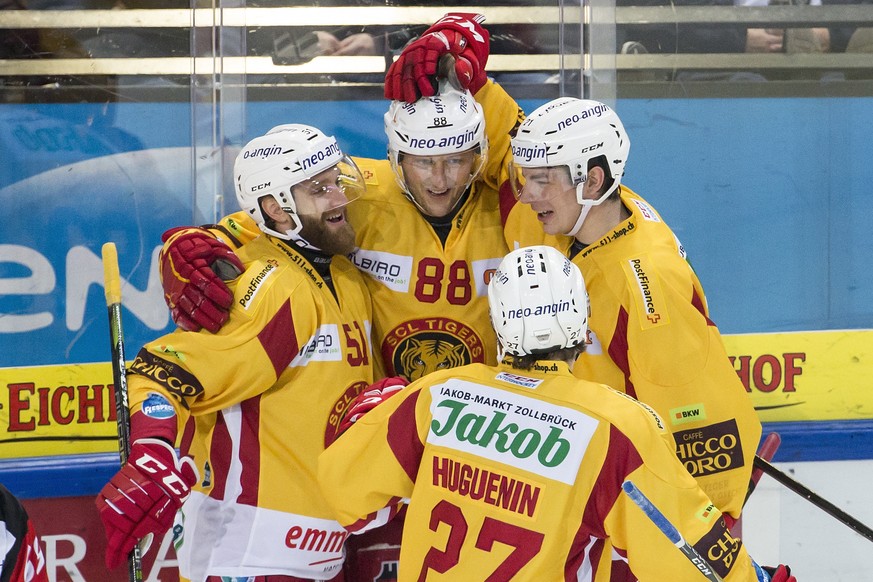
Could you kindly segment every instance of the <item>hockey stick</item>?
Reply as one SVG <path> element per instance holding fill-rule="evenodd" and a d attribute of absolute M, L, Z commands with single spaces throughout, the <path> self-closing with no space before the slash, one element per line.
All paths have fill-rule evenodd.
<path fill-rule="evenodd" d="M 722 582 L 722 578 L 714 571 L 706 559 L 701 556 L 694 547 L 685 540 L 679 532 L 668 520 L 631 481 L 625 481 L 622 485 L 622 489 L 630 498 L 647 516 L 662 533 L 680 550 L 705 578 L 713 582 Z"/>
<path fill-rule="evenodd" d="M 765 460 L 757 456 L 754 460 L 754 466 L 770 476 L 787 488 L 796 493 L 867 539 L 873 542 L 873 530 L 869 527 L 845 512 L 773 466 Z"/>
<path fill-rule="evenodd" d="M 763 441 L 757 453 L 757 457 L 769 462 L 774 457 L 776 452 L 781 444 L 781 438 L 778 433 L 772 432 L 767 435 Z M 763 474 L 763 470 L 754 466 L 744 502 L 744 506 L 755 489 L 760 479 Z"/>
<path fill-rule="evenodd" d="M 121 283 L 117 257 L 117 250 L 113 242 L 103 244 L 102 254 L 105 294 L 108 311 L 111 345 L 112 364 L 120 461 L 124 467 L 130 451 L 130 422 L 124 349 L 124 341 L 121 317 Z M 143 578 L 140 546 L 135 545 L 128 558 L 129 581 L 134 582 L 141 582 Z"/>

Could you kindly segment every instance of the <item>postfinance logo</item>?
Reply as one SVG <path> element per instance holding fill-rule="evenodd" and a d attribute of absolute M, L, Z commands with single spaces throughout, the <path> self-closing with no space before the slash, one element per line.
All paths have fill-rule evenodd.
<path fill-rule="evenodd" d="M 632 287 L 637 291 L 634 295 L 635 303 L 642 328 L 647 329 L 669 323 L 669 318 L 661 289 L 657 272 L 646 254 L 637 258 L 631 258 L 624 262 L 625 273 Z"/>
<path fill-rule="evenodd" d="M 241 297 L 238 300 L 238 304 L 244 309 L 248 309 L 257 295 L 271 275 L 275 273 L 279 265 L 275 259 L 268 259 L 262 267 L 250 280 L 248 286 L 243 289 Z"/>

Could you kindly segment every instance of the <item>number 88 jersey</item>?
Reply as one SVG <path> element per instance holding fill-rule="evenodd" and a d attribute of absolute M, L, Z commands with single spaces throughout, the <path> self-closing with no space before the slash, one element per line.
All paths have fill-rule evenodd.
<path fill-rule="evenodd" d="M 496 339 L 490 323 L 487 298 L 487 282 L 502 258 L 508 251 L 504 238 L 497 191 L 481 181 L 474 182 L 466 199 L 451 221 L 447 238 L 442 242 L 434 228 L 398 187 L 387 161 L 356 158 L 367 183 L 367 193 L 348 207 L 349 219 L 356 229 L 359 249 L 349 258 L 365 274 L 374 309 L 373 350 L 380 353 L 388 376 L 399 375 L 413 381 L 433 371 L 475 363 L 495 364 L 496 360 Z"/>

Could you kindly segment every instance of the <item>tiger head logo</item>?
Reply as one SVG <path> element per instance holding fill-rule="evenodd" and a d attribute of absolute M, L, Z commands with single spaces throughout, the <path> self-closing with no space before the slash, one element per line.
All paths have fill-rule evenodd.
<path fill-rule="evenodd" d="M 422 339 L 410 338 L 399 355 L 400 364 L 397 371 L 411 382 L 420 378 L 434 371 L 462 366 L 470 363 L 470 356 L 464 344 L 460 342 L 451 342 L 446 336 L 441 338 L 429 339 Z"/>
<path fill-rule="evenodd" d="M 477 330 L 462 322 L 445 317 L 430 317 L 425 319 L 415 319 L 404 321 L 387 332 L 381 342 L 381 353 L 389 375 L 399 375 L 412 382 L 434 371 L 458 367 L 474 363 L 483 363 L 487 355 L 493 360 L 493 355 L 486 351 L 481 335 Z"/>

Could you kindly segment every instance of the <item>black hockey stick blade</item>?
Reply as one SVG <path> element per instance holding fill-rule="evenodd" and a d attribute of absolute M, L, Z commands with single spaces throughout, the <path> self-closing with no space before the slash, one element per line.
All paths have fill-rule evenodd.
<path fill-rule="evenodd" d="M 754 460 L 754 466 L 760 469 L 781 484 L 796 493 L 867 539 L 873 542 L 873 529 L 866 525 L 784 473 L 766 461 L 756 456 Z"/>

